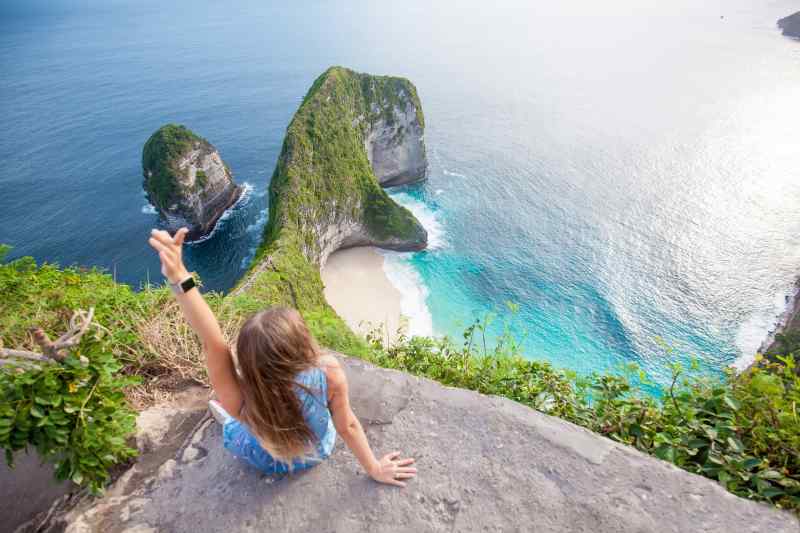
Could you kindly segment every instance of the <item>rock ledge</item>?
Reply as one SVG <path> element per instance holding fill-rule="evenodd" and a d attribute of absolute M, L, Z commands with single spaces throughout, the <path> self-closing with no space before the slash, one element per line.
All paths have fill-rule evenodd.
<path fill-rule="evenodd" d="M 418 458 L 419 477 L 402 490 L 378 485 L 366 477 L 340 441 L 330 459 L 309 472 L 281 479 L 266 477 L 240 463 L 221 448 L 221 430 L 210 418 L 189 435 L 182 447 L 147 478 L 127 482 L 126 491 L 111 489 L 105 498 L 87 502 L 51 521 L 50 530 L 119 532 L 188 531 L 195 533 L 224 531 L 339 532 L 523 531 L 708 532 L 797 532 L 800 525 L 793 515 L 733 496 L 716 483 L 509 400 L 446 387 L 399 372 L 380 369 L 359 360 L 344 358 L 355 408 L 377 453 L 399 449 Z"/>

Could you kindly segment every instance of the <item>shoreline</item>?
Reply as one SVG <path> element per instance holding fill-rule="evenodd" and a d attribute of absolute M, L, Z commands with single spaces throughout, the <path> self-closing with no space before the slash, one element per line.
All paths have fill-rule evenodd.
<path fill-rule="evenodd" d="M 324 267 L 320 272 L 324 286 L 324 296 L 331 306 L 356 334 L 365 337 L 379 328 L 384 344 L 394 342 L 401 327 L 407 332 L 408 328 L 402 316 L 401 309 L 402 294 L 390 281 L 384 268 L 385 255 L 380 254 L 375 247 L 356 247 L 338 250 L 329 256 Z"/>
<path fill-rule="evenodd" d="M 796 278 L 792 290 L 792 294 L 786 296 L 786 305 L 784 311 L 776 317 L 777 319 L 773 326 L 768 331 L 766 337 L 759 346 L 757 353 L 765 355 L 772 349 L 776 342 L 776 335 L 780 334 L 793 325 L 798 327 L 800 319 L 800 278 Z"/>

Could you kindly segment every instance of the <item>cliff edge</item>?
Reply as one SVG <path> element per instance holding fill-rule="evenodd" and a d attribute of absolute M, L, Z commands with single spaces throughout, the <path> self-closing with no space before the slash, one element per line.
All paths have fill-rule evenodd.
<path fill-rule="evenodd" d="M 783 35 L 800 39 L 800 11 L 791 15 L 781 19 L 777 23 L 778 27 L 781 28 Z"/>
<path fill-rule="evenodd" d="M 378 532 L 564 531 L 665 532 L 797 532 L 800 525 L 792 514 L 730 495 L 717 482 L 692 474 L 576 426 L 505 399 L 452 388 L 395 371 L 381 369 L 359 360 L 342 357 L 349 380 L 353 406 L 378 453 L 397 449 L 417 458 L 418 476 L 404 489 L 380 485 L 367 478 L 340 439 L 330 459 L 310 471 L 282 478 L 265 476 L 245 466 L 221 447 L 221 428 L 208 415 L 186 438 L 182 446 L 166 456 L 122 477 L 101 500 L 86 500 L 71 511 L 56 514 L 45 531 L 120 533 L 250 531 L 373 533 Z M 177 419 L 164 410 L 142 415 L 151 433 L 148 445 L 159 449 L 159 440 L 172 440 Z M 165 427 L 154 435 L 152 428 Z"/>
<path fill-rule="evenodd" d="M 159 212 L 165 221 L 168 229 L 173 231 L 186 225 L 190 229 L 188 240 L 195 240 L 210 233 L 219 219 L 226 210 L 236 203 L 242 192 L 242 188 L 234 183 L 232 174 L 212 144 L 183 126 L 169 124 L 159 128 L 148 140 L 143 147 L 142 162 L 144 181 L 143 186 L 150 202 Z"/>

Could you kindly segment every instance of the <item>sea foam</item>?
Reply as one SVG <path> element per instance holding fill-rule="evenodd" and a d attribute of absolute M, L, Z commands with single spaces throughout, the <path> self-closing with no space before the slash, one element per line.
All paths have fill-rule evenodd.
<path fill-rule="evenodd" d="M 417 218 L 428 233 L 428 250 L 435 250 L 445 247 L 447 243 L 444 228 L 438 217 L 438 212 L 422 201 L 419 200 L 406 193 L 397 193 L 390 195 L 392 199 L 409 210 Z"/>
<path fill-rule="evenodd" d="M 220 216 L 211 232 L 204 236 L 192 241 L 187 241 L 187 244 L 199 244 L 209 240 L 223 227 L 226 220 L 230 219 L 234 212 L 243 207 L 248 203 L 254 189 L 253 185 L 247 182 L 243 182 L 242 185 L 243 191 L 236 203 L 231 206 Z"/>
<path fill-rule="evenodd" d="M 427 305 L 428 289 L 425 285 L 420 274 L 415 268 L 411 261 L 414 254 L 388 251 L 381 251 L 384 256 L 383 268 L 387 278 L 390 282 L 401 294 L 401 314 L 408 319 L 408 335 L 413 336 L 430 336 L 434 334 L 431 313 Z M 406 193 L 397 193 L 390 195 L 394 200 L 410 210 L 428 232 L 428 250 L 435 250 L 444 247 L 447 243 L 444 228 L 439 219 L 437 212 L 428 205 Z"/>
<path fill-rule="evenodd" d="M 738 331 L 736 338 L 736 344 L 742 354 L 730 365 L 738 371 L 742 371 L 748 368 L 755 360 L 755 356 L 765 339 L 765 331 L 772 334 L 775 330 L 781 317 L 787 312 L 789 306 L 794 299 L 797 289 L 775 293 L 771 307 L 763 311 L 755 313 L 743 322 Z"/>

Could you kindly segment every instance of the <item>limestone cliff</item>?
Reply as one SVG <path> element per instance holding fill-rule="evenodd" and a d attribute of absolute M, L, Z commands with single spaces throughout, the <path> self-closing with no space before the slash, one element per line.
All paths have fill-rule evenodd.
<path fill-rule="evenodd" d="M 372 149 L 372 160 L 389 160 L 392 147 L 368 139 L 382 137 L 374 127 L 399 119 L 394 111 L 401 109 L 407 114 L 412 108 L 416 117 L 402 119 L 408 124 L 424 124 L 421 107 L 412 84 L 400 78 L 362 74 L 340 67 L 331 67 L 315 80 L 289 125 L 269 187 L 269 217 L 260 246 L 248 271 L 227 298 L 238 310 L 255 311 L 269 305 L 289 305 L 301 311 L 319 342 L 357 349 L 361 342 L 326 302 L 320 272 L 330 254 L 341 248 L 370 245 L 400 251 L 422 250 L 427 244 L 427 232 L 412 213 L 392 200 L 381 187 L 367 152 Z"/>
<path fill-rule="evenodd" d="M 786 17 L 778 20 L 777 24 L 784 35 L 800 39 L 800 12 L 798 12 Z"/>
<path fill-rule="evenodd" d="M 352 73 L 359 78 L 362 85 L 362 92 L 369 106 L 367 112 L 360 114 L 356 119 L 363 132 L 365 148 L 369 161 L 380 184 L 385 187 L 407 184 L 422 180 L 427 176 L 427 159 L 424 141 L 424 119 L 420 102 L 414 86 L 406 79 L 390 77 L 378 77 Z"/>
<path fill-rule="evenodd" d="M 264 239 L 265 247 L 282 248 L 290 244 L 298 247 L 307 261 L 321 269 L 330 254 L 340 248 L 371 245 L 394 250 L 421 250 L 427 245 L 427 232 L 408 210 L 394 202 L 381 188 L 370 164 L 366 147 L 372 134 L 371 124 L 380 124 L 408 98 L 410 83 L 401 79 L 361 74 L 339 67 L 331 67 L 315 81 L 288 127 L 282 150 L 270 184 L 270 213 Z M 389 160 L 384 151 L 374 146 L 373 155 L 381 160 Z M 384 113 L 385 118 L 376 118 L 376 112 Z"/>
<path fill-rule="evenodd" d="M 408 210 L 392 201 L 382 189 L 370 163 L 369 150 L 374 161 L 380 161 L 383 169 L 393 168 L 393 177 L 408 167 L 404 162 L 412 161 L 406 146 L 415 135 L 407 133 L 404 141 L 397 140 L 394 145 L 384 138 L 389 122 L 402 129 L 402 124 L 422 124 L 421 110 L 417 99 L 411 97 L 413 86 L 405 79 L 360 74 L 340 67 L 331 67 L 315 81 L 289 125 L 280 156 L 270 184 L 270 217 L 265 233 L 264 246 L 275 248 L 297 246 L 307 261 L 321 269 L 330 254 L 340 248 L 369 245 L 395 250 L 421 250 L 427 245 L 427 232 Z M 398 109 L 415 113 L 413 119 L 396 115 Z"/>
<path fill-rule="evenodd" d="M 242 192 L 241 187 L 235 184 L 231 172 L 212 144 L 183 126 L 168 124 L 156 131 L 144 145 L 142 157 L 145 190 L 149 200 L 158 210 L 170 231 L 186 225 L 191 230 L 187 238 L 194 240 L 210 233 L 219 219 L 226 210 L 236 203 Z"/>

